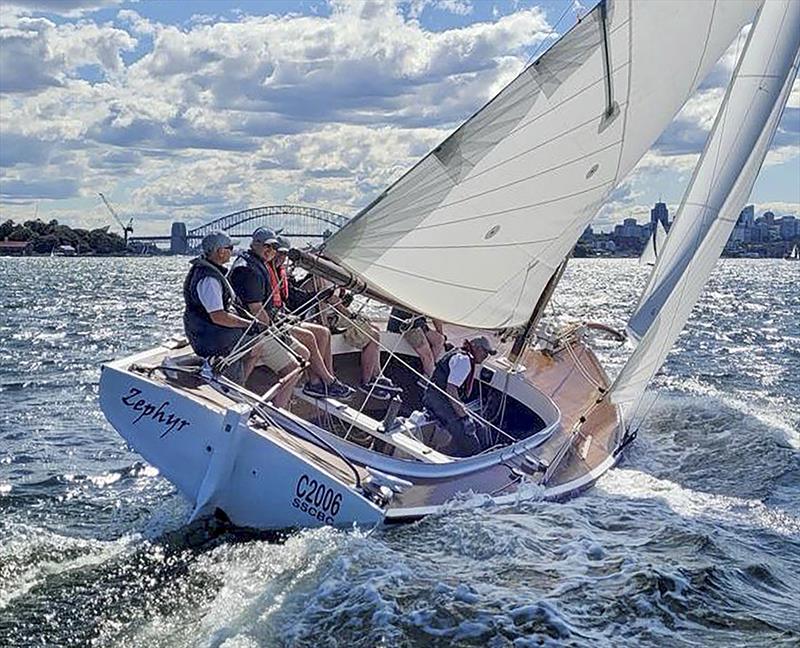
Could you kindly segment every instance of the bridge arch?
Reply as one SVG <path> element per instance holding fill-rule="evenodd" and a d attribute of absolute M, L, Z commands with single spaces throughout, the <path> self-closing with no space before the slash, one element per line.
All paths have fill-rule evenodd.
<path fill-rule="evenodd" d="M 225 230 L 230 236 L 239 238 L 250 236 L 255 228 L 262 227 L 273 229 L 282 229 L 285 236 L 304 238 L 321 238 L 340 229 L 350 218 L 327 210 L 312 207 L 296 205 L 274 205 L 245 209 L 218 218 L 187 231 L 187 239 L 198 239 L 215 230 Z"/>

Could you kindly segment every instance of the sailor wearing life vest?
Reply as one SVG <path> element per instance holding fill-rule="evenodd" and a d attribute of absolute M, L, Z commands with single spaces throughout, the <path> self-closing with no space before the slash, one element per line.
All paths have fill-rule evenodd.
<path fill-rule="evenodd" d="M 230 260 L 234 242 L 224 232 L 216 231 L 205 236 L 201 243 L 203 254 L 191 262 L 191 268 L 185 280 L 183 290 L 185 303 L 184 326 L 187 337 L 194 351 L 200 356 L 206 358 L 229 355 L 252 322 L 236 314 L 235 309 L 239 301 L 226 277 L 225 265 Z M 235 375 L 230 376 L 243 385 L 256 365 L 266 365 L 280 375 L 286 375 L 300 365 L 274 337 L 264 337 L 242 361 L 232 366 Z M 297 378 L 289 381 L 275 394 L 273 401 L 278 407 L 287 405 Z"/>
<path fill-rule="evenodd" d="M 474 455 L 483 449 L 476 432 L 476 427 L 462 403 L 471 394 L 476 366 L 481 364 L 489 355 L 495 355 L 496 351 L 485 336 L 479 336 L 465 341 L 461 349 L 453 349 L 446 353 L 438 360 L 423 398 L 423 403 L 428 410 L 447 430 L 451 434 L 453 455 L 465 457 Z"/>
<path fill-rule="evenodd" d="M 275 233 L 265 228 L 258 228 L 253 233 L 250 249 L 238 257 L 232 268 L 230 275 L 231 284 L 242 302 L 259 321 L 266 325 L 280 324 L 280 328 L 287 334 L 284 338 L 294 351 L 309 362 L 308 373 L 310 379 L 304 387 L 304 392 L 315 397 L 332 397 L 340 399 L 348 399 L 354 391 L 336 379 L 331 370 L 332 364 L 329 333 L 321 326 L 327 336 L 320 345 L 314 331 L 302 324 L 293 324 L 283 308 L 287 288 L 281 280 L 280 266 L 276 265 L 277 248 L 282 245 Z"/>

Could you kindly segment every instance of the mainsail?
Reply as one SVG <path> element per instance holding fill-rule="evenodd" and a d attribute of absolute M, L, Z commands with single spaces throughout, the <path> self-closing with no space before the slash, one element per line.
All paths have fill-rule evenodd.
<path fill-rule="evenodd" d="M 662 363 L 689 316 L 736 222 L 741 209 L 749 195 L 769 147 L 792 87 L 800 59 L 800 3 L 796 0 L 766 0 L 748 38 L 746 46 L 691 182 L 639 306 L 628 327 L 642 339 L 610 389 L 611 400 L 631 410 Z"/>
<path fill-rule="evenodd" d="M 664 244 L 667 238 L 667 232 L 660 220 L 656 220 L 652 226 L 652 231 L 645 247 L 640 257 L 639 262 L 640 265 L 648 265 L 653 266 L 660 255 Z"/>
<path fill-rule="evenodd" d="M 493 99 L 327 242 L 323 254 L 413 309 L 452 323 L 484 328 L 502 328 L 526 322 L 540 294 L 608 195 L 654 142 L 743 26 L 751 20 L 761 0 L 735 0 L 651 2 L 608 0 L 601 3 Z"/>

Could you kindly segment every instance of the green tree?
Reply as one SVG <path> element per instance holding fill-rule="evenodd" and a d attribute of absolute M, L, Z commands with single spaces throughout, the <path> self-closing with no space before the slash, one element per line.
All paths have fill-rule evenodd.
<path fill-rule="evenodd" d="M 23 225 L 16 225 L 13 230 L 9 236 L 9 240 L 16 241 L 29 241 L 33 240 L 38 237 L 34 231 L 27 227 Z"/>

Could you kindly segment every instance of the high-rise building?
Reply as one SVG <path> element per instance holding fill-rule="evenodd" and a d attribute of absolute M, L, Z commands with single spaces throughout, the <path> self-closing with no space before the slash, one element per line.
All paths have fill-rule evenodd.
<path fill-rule="evenodd" d="M 754 224 L 754 205 L 747 205 L 741 212 L 737 224 L 738 224 L 746 228 L 752 227 Z"/>
<path fill-rule="evenodd" d="M 650 222 L 654 226 L 659 220 L 665 229 L 669 229 L 669 212 L 665 203 L 661 202 L 657 202 L 651 212 L 651 217 Z"/>

